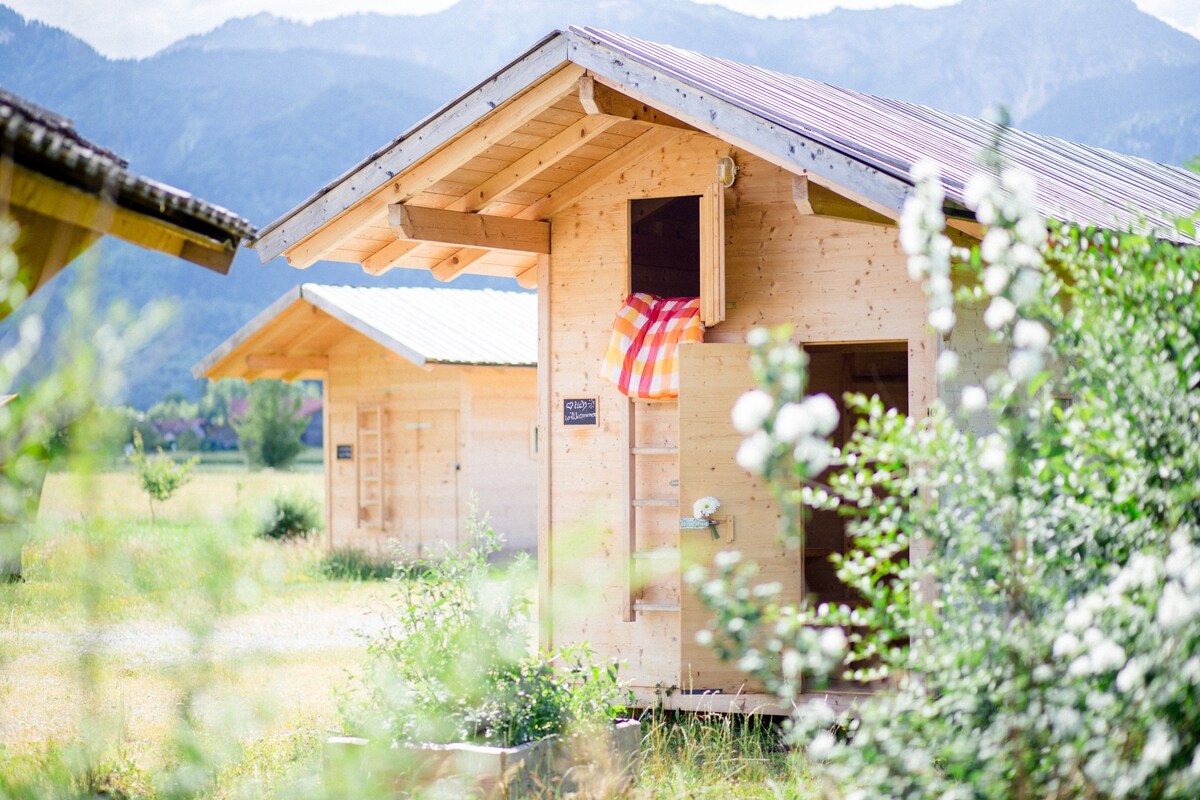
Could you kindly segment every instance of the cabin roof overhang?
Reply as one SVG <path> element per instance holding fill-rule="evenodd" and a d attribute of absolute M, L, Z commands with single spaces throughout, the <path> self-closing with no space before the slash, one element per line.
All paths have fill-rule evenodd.
<path fill-rule="evenodd" d="M 23 231 L 16 248 L 33 291 L 104 234 L 226 273 L 242 240 L 254 237 L 255 229 L 242 217 L 181 190 L 134 173 L 122 158 L 80 136 L 69 119 L 0 89 L 0 173 L 4 177 L 0 200 L 0 210 L 15 218 Z"/>
<path fill-rule="evenodd" d="M 997 136 L 996 125 L 592 29 L 571 29 L 550 34 L 517 59 L 424 120 L 267 227 L 254 245 L 264 263 L 281 254 L 299 269 L 323 259 L 356 263 L 374 275 L 394 267 L 425 268 L 444 281 L 466 272 L 517 278 L 526 287 L 535 284 L 537 257 L 549 249 L 547 220 L 623 169 L 658 152 L 685 131 L 710 135 L 789 171 L 885 220 L 896 220 L 913 187 L 912 164 L 925 157 L 941 165 L 947 216 L 965 232 L 979 234 L 962 196 L 980 150 Z M 1010 129 L 1005 134 L 1006 157 L 1039 179 L 1038 206 L 1043 215 L 1101 227 L 1142 222 L 1162 231 L 1170 228 L 1171 215 L 1189 213 L 1200 201 L 1200 179 L 1181 169 Z"/>
<path fill-rule="evenodd" d="M 414 287 L 397 288 L 328 286 L 304 284 L 289 290 L 191 368 L 194 377 L 212 379 L 325 379 L 334 349 L 344 340 L 347 328 L 367 337 L 400 360 L 426 369 L 436 366 L 483 366 L 536 367 L 536 302 L 532 295 L 488 290 L 444 290 Z"/>

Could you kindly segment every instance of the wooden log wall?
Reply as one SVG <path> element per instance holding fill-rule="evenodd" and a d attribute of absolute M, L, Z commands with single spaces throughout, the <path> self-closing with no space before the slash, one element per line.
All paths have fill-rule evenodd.
<path fill-rule="evenodd" d="M 743 342 L 750 327 L 792 322 L 799 343 L 901 342 L 908 353 L 909 407 L 920 415 L 936 392 L 933 370 L 936 344 L 924 326 L 925 300 L 919 286 L 909 279 L 894 227 L 799 214 L 793 199 L 791 174 L 706 135 L 689 132 L 603 184 L 553 219 L 549 281 L 539 279 L 549 295 L 541 331 L 551 342 L 542 389 L 549 404 L 549 484 L 541 486 L 549 546 L 540 559 L 543 585 L 544 645 L 586 640 L 602 655 L 626 659 L 626 677 L 642 688 L 679 685 L 681 637 L 680 614 L 639 614 L 632 623 L 621 618 L 627 590 L 626 562 L 627 498 L 622 462 L 628 460 L 629 432 L 623 428 L 625 398 L 596 376 L 614 315 L 627 292 L 629 200 L 703 193 L 714 179 L 717 157 L 732 154 L 741 169 L 735 186 L 725 192 L 726 320 L 707 331 L 706 342 Z M 637 443 L 674 445 L 689 431 L 679 431 L 673 403 L 645 412 L 639 404 Z M 598 397 L 599 421 L 595 428 L 572 428 L 561 425 L 564 398 Z M 666 523 L 646 535 L 665 545 L 679 541 L 674 509 L 668 509 Z M 654 590 L 656 599 L 672 600 L 678 592 L 678 572 Z M 650 470 L 638 479 L 661 483 L 671 477 Z"/>
<path fill-rule="evenodd" d="M 478 493 L 480 512 L 489 513 L 494 527 L 506 535 L 508 549 L 533 551 L 536 540 L 536 460 L 530 448 L 531 427 L 536 415 L 536 374 L 533 368 L 470 367 L 446 365 L 419 368 L 356 332 L 349 332 L 330 353 L 327 386 L 327 527 L 330 547 L 354 547 L 380 554 L 388 553 L 388 539 L 398 540 L 411 554 L 431 554 L 444 542 L 455 544 L 462 540 L 471 491 Z M 338 445 L 352 445 L 353 459 L 337 459 Z M 378 428 L 378 456 L 372 453 Z"/>

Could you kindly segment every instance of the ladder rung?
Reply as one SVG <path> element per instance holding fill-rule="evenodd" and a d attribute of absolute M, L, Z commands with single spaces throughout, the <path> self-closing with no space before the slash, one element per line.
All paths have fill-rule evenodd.
<path fill-rule="evenodd" d="M 659 455 L 678 455 L 678 447 L 634 447 L 630 449 L 632 455 L 644 455 L 648 456 Z"/>
<path fill-rule="evenodd" d="M 679 558 L 679 548 L 660 548 L 655 550 L 637 551 L 632 554 L 635 559 L 652 559 L 673 560 Z"/>
<path fill-rule="evenodd" d="M 638 612 L 680 612 L 680 605 L 676 603 L 659 603 L 635 601 L 634 606 L 634 610 Z"/>
<path fill-rule="evenodd" d="M 654 498 L 652 499 L 633 499 L 631 504 L 635 507 L 671 507 L 678 506 L 678 499 L 660 499 Z"/>

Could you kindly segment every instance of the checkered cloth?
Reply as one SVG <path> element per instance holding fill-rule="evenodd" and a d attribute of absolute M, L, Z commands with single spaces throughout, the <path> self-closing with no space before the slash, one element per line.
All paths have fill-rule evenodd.
<path fill-rule="evenodd" d="M 600 376 L 614 383 L 626 396 L 647 399 L 665 399 L 679 397 L 679 375 L 677 349 L 680 343 L 703 341 L 704 327 L 700 319 L 699 298 L 661 298 L 647 293 L 634 293 L 627 298 L 615 318 L 612 336 L 604 356 Z"/>

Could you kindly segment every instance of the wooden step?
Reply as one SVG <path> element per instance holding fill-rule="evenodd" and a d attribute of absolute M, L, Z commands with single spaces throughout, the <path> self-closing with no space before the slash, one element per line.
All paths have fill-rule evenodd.
<path fill-rule="evenodd" d="M 657 549 L 640 551 L 636 551 L 632 554 L 635 559 L 656 560 L 677 560 L 680 555 L 679 548 L 659 548 Z"/>
<path fill-rule="evenodd" d="M 636 498 L 632 500 L 633 507 L 677 507 L 679 503 L 678 499 L 641 498 Z"/>
<path fill-rule="evenodd" d="M 680 605 L 676 603 L 658 603 L 639 601 L 635 601 L 633 607 L 636 612 L 680 612 Z"/>

